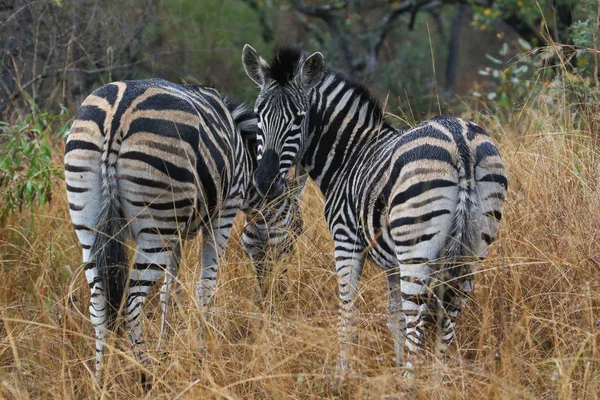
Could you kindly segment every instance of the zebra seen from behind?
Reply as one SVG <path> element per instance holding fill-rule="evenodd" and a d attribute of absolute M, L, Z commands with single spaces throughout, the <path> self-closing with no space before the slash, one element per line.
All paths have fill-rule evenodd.
<path fill-rule="evenodd" d="M 90 317 L 96 333 L 96 374 L 100 372 L 107 331 L 116 328 L 117 312 L 123 303 L 125 328 L 137 359 L 144 364 L 149 363 L 142 332 L 140 315 L 145 299 L 155 282 L 165 279 L 160 293 L 163 312 L 163 333 L 170 294 L 176 277 L 183 240 L 202 231 L 202 253 L 200 278 L 196 286 L 196 300 L 201 309 L 206 309 L 215 291 L 218 262 L 239 209 L 252 210 L 257 207 L 264 207 L 255 191 L 250 190 L 250 177 L 255 165 L 256 120 L 253 112 L 224 99 L 215 89 L 197 85 L 180 85 L 158 79 L 110 83 L 96 90 L 81 105 L 75 118 L 66 144 L 64 161 L 68 200 L 72 222 L 82 248 L 85 273 L 91 291 Z M 290 213 L 297 215 L 297 198 L 279 200 L 276 207 L 266 208 L 263 212 L 278 231 L 280 237 L 285 236 L 287 224 L 291 224 Z M 133 268 L 128 267 L 125 242 L 128 238 L 136 242 Z M 244 236 L 251 232 L 255 223 L 251 221 L 246 227 Z M 256 261 L 262 261 L 262 255 L 249 253 Z"/>
<path fill-rule="evenodd" d="M 476 261 L 485 257 L 489 245 L 495 240 L 506 196 L 507 182 L 499 152 L 486 131 L 472 122 L 458 118 L 438 117 L 403 132 L 395 129 L 383 118 L 383 111 L 367 90 L 339 73 L 326 69 L 323 56 L 319 52 L 308 56 L 294 48 L 280 48 L 271 62 L 264 61 L 251 46 L 245 45 L 242 59 L 247 75 L 261 88 L 254 107 L 258 120 L 258 166 L 253 176 L 257 191 L 275 197 L 285 188 L 287 175 L 292 166 L 302 166 L 325 195 L 325 216 L 334 241 L 340 300 L 341 323 L 339 328 L 340 350 L 337 368 L 342 377 L 347 375 L 350 345 L 355 339 L 353 310 L 363 265 L 367 256 L 386 272 L 388 283 L 389 309 L 388 326 L 393 336 L 397 365 L 405 365 L 408 376 L 420 356 L 430 331 L 434 333 L 436 354 L 444 352 L 454 336 L 456 320 L 472 289 Z"/>

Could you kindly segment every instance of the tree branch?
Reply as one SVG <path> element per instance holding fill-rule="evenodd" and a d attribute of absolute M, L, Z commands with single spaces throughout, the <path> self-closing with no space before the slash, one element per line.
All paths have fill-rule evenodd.
<path fill-rule="evenodd" d="M 314 37 L 314 38 L 322 48 L 325 44 L 325 39 L 322 34 L 322 32 L 317 29 L 313 27 L 307 22 L 305 18 L 298 18 L 298 21 L 306 31 L 307 32 Z M 298 14 L 302 15 L 304 14 L 299 13 Z"/>
<path fill-rule="evenodd" d="M 19 91 L 13 93 L 11 97 L 14 98 L 18 97 L 20 93 L 39 80 L 55 75 L 66 73 L 80 73 L 88 75 L 98 74 L 100 73 L 129 68 L 136 65 L 152 60 L 158 56 L 177 53 L 179 51 L 162 51 L 154 54 L 144 59 L 129 63 L 120 65 L 116 65 L 93 69 L 73 68 L 61 68 L 46 72 L 38 75 L 24 84 L 20 86 Z"/>
<path fill-rule="evenodd" d="M 307 5 L 304 0 L 289 0 L 292 4 L 300 13 L 323 20 L 327 25 L 330 34 L 334 42 L 336 47 L 341 53 L 344 68 L 351 72 L 354 70 L 354 63 L 356 56 L 352 51 L 348 41 L 350 33 L 344 31 L 340 16 L 335 12 L 341 9 L 348 7 L 348 1 L 340 2 L 334 5 L 326 5 L 317 7 Z"/>
<path fill-rule="evenodd" d="M 307 15 L 325 20 L 327 20 L 334 17 L 333 11 L 336 11 L 348 7 L 347 1 L 341 2 L 335 5 L 326 5 L 318 7 L 312 6 L 307 5 L 305 1 L 301 0 L 290 0 L 293 6 L 300 12 Z"/>
<path fill-rule="evenodd" d="M 453 90 L 455 85 L 456 79 L 459 56 L 461 27 L 463 24 L 463 20 L 466 13 L 466 5 L 460 3 L 452 24 L 450 38 L 448 45 L 448 54 L 446 62 L 446 67 L 445 76 L 446 80 L 445 85 L 447 91 Z"/>
<path fill-rule="evenodd" d="M 377 65 L 377 61 L 381 47 L 386 37 L 391 30 L 395 22 L 400 15 L 411 12 L 411 24 L 414 23 L 414 16 L 420 11 L 440 6 L 444 3 L 440 0 L 429 0 L 423 1 L 407 0 L 396 6 L 381 18 L 378 24 L 377 32 L 369 50 L 367 68 L 368 75 L 371 76 L 375 72 Z"/>

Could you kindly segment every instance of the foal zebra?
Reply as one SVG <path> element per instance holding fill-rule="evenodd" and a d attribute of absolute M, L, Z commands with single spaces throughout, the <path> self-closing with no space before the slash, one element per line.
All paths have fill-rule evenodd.
<path fill-rule="evenodd" d="M 265 258 L 269 252 L 280 257 L 289 252 L 293 249 L 293 241 L 303 230 L 303 223 L 300 211 L 299 200 L 306 187 L 307 175 L 303 173 L 302 168 L 297 168 L 295 177 L 290 179 L 291 186 L 289 192 L 274 199 L 268 199 L 259 193 L 253 184 L 249 184 L 246 196 L 248 206 L 244 210 L 246 214 L 245 226 L 241 238 L 241 245 L 245 252 L 253 261 L 261 292 L 266 272 Z M 247 150 L 251 163 L 251 171 L 256 170 L 257 158 L 256 129 L 257 129 L 255 115 L 251 114 L 254 118 L 253 130 L 254 134 L 247 144 Z M 263 299 L 259 297 L 259 302 Z"/>
<path fill-rule="evenodd" d="M 261 206 L 256 190 L 249 190 L 251 174 L 255 165 L 256 120 L 253 113 L 222 98 L 215 89 L 196 85 L 180 85 L 158 79 L 145 80 L 117 82 L 103 86 L 88 96 L 79 109 L 67 140 L 64 159 L 67 194 L 72 222 L 83 251 L 86 278 L 91 289 L 90 316 L 96 332 L 96 373 L 99 374 L 105 347 L 106 329 L 115 329 L 116 316 L 126 291 L 127 295 L 123 306 L 125 325 L 136 357 L 143 363 L 148 363 L 139 315 L 146 298 L 154 283 L 165 278 L 160 295 L 163 312 L 162 333 L 166 320 L 166 311 L 177 270 L 183 240 L 202 231 L 202 255 L 200 279 L 195 287 L 199 307 L 206 308 L 215 290 L 218 261 L 231 230 L 237 211 Z M 282 199 L 276 207 L 263 210 L 282 235 L 290 220 L 289 214 L 297 214 L 297 199 Z M 136 242 L 134 268 L 127 268 L 125 242 L 129 238 Z M 243 238 L 254 229 L 252 221 L 245 229 Z M 249 240 L 256 245 L 268 246 L 259 238 Z M 250 254 L 255 261 L 262 261 L 262 255 Z"/>
<path fill-rule="evenodd" d="M 299 165 L 306 170 L 325 196 L 325 214 L 335 245 L 335 255 L 341 305 L 339 373 L 344 377 L 348 370 L 348 344 L 355 340 L 353 309 L 364 261 L 368 255 L 386 272 L 388 282 L 389 310 L 388 325 L 393 337 L 398 365 L 405 365 L 408 376 L 424 346 L 428 330 L 436 334 L 435 352 L 443 353 L 454 336 L 456 320 L 472 289 L 476 261 L 485 257 L 489 245 L 495 240 L 506 195 L 507 181 L 498 151 L 487 132 L 472 122 L 458 118 L 438 117 L 403 132 L 394 129 L 384 120 L 382 109 L 365 88 L 326 68 L 323 56 L 317 52 L 308 57 L 295 48 L 281 48 L 270 63 L 262 59 L 251 46 L 245 45 L 242 60 L 247 74 L 261 89 L 254 107 L 258 120 L 258 166 L 253 177 L 257 189 L 264 194 L 276 197 L 285 186 L 285 179 L 291 166 Z"/>
<path fill-rule="evenodd" d="M 303 223 L 300 211 L 299 200 L 306 186 L 307 174 L 300 174 L 299 168 L 295 178 L 289 180 L 292 184 L 290 192 L 271 200 L 267 199 L 259 193 L 253 185 L 249 186 L 250 195 L 249 200 L 250 206 L 246 211 L 246 221 L 241 240 L 242 247 L 247 255 L 252 259 L 257 275 L 260 292 L 262 292 L 265 276 L 268 272 L 266 260 L 267 253 L 271 252 L 274 256 L 279 258 L 293 249 L 294 240 L 303 230 Z M 262 298 L 260 295 L 258 300 L 262 302 Z"/>

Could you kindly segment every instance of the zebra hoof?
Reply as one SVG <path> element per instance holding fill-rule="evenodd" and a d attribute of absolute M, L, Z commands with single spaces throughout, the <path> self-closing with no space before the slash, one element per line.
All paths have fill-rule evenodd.
<path fill-rule="evenodd" d="M 330 389 L 330 393 L 333 397 L 352 398 L 353 394 L 351 385 L 349 377 L 345 376 L 335 375 L 331 383 Z"/>
<path fill-rule="evenodd" d="M 197 363 L 199 367 L 202 367 L 203 363 L 203 360 L 207 357 L 208 353 L 207 348 L 205 343 L 203 342 L 200 347 L 198 351 L 197 359 Z"/>
<path fill-rule="evenodd" d="M 144 396 L 148 394 L 152 388 L 153 384 L 153 378 L 152 376 L 147 374 L 148 373 L 141 372 L 141 376 L 140 378 L 142 389 Z"/>
<path fill-rule="evenodd" d="M 346 386 L 345 382 L 346 382 L 343 378 L 339 377 L 335 377 L 333 382 L 332 385 L 331 390 L 331 394 L 335 397 L 340 397 L 343 391 L 344 391 L 344 387 Z"/>

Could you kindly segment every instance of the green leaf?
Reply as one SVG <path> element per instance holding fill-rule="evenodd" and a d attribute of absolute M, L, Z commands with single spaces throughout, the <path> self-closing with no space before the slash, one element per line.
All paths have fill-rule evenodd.
<path fill-rule="evenodd" d="M 518 38 L 517 41 L 522 50 L 527 51 L 531 50 L 532 48 L 531 44 L 525 40 L 521 38 Z"/>

